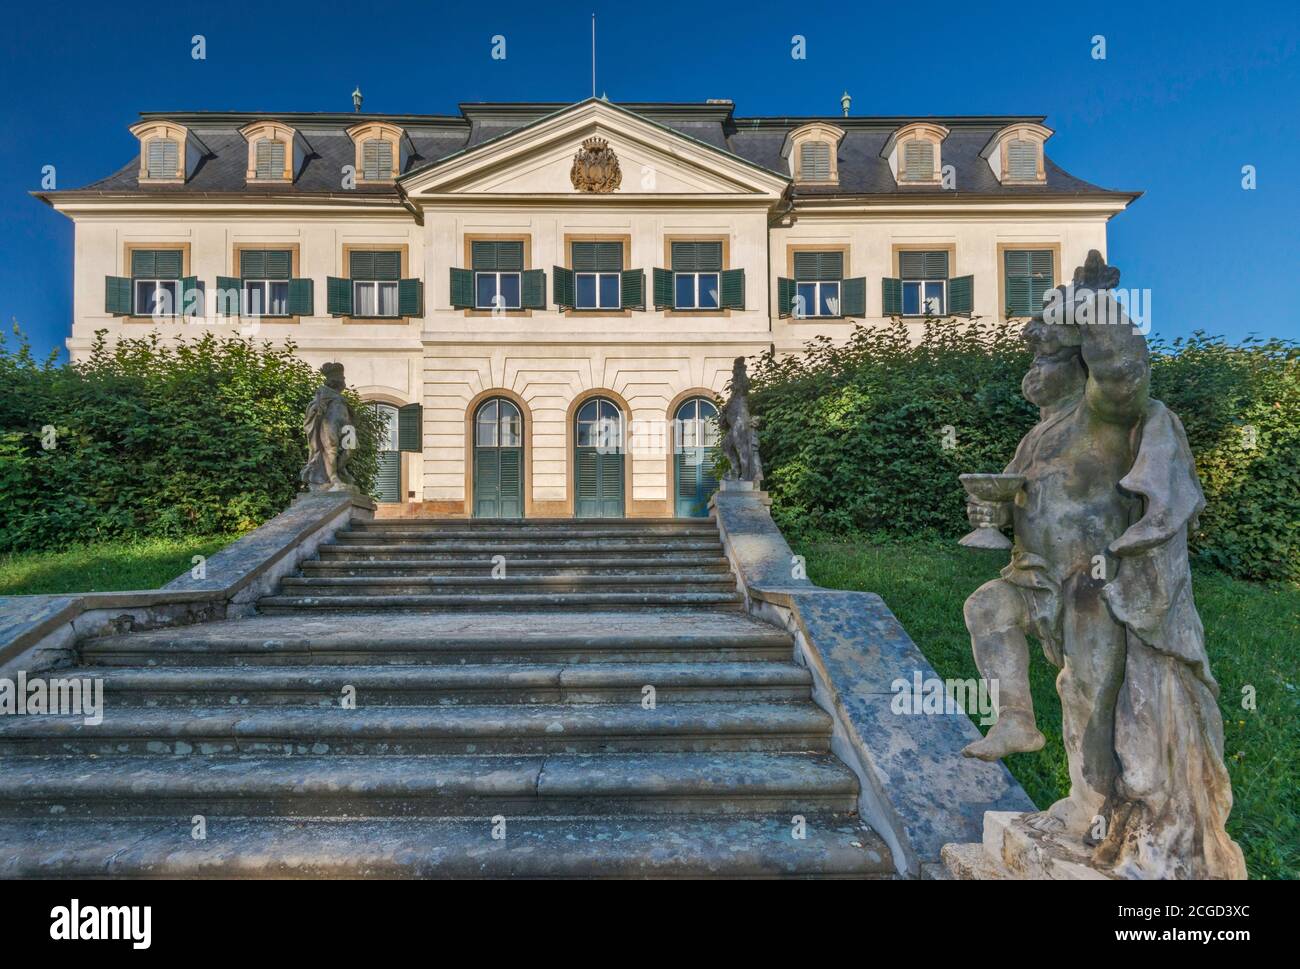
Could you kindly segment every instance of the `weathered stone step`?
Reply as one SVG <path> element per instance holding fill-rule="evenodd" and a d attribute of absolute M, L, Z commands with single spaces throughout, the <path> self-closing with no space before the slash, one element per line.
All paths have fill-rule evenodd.
<path fill-rule="evenodd" d="M 716 556 L 673 556 L 661 559 L 619 558 L 592 561 L 588 558 L 559 558 L 507 562 L 507 574 L 511 576 L 549 575 L 557 573 L 576 576 L 623 575 L 655 576 L 686 571 L 698 575 L 731 574 L 730 563 L 724 558 Z M 335 556 L 325 560 L 307 560 L 300 566 L 305 575 L 427 575 L 431 576 L 476 575 L 490 577 L 498 566 L 490 559 L 403 559 L 387 560 L 353 559 L 342 556 Z"/>
<path fill-rule="evenodd" d="M 258 611 L 268 615 L 299 611 L 359 612 L 381 610 L 421 611 L 446 610 L 489 611 L 523 611 L 542 608 L 557 610 L 580 610 L 615 607 L 626 609 L 665 607 L 689 607 L 709 609 L 739 609 L 744 598 L 738 592 L 674 592 L 504 592 L 497 594 L 459 594 L 455 593 L 390 595 L 368 594 L 346 595 L 271 595 L 258 600 Z"/>
<path fill-rule="evenodd" d="M 812 703 L 675 704 L 647 711 L 638 704 L 540 705 L 481 705 L 456 707 L 288 708 L 194 708 L 183 718 L 166 708 L 108 708 L 99 724 L 86 724 L 81 716 L 29 715 L 0 718 L 0 756 L 64 754 L 282 754 L 286 755 L 649 752 L 750 750 L 823 752 L 829 750 L 830 718 Z"/>
<path fill-rule="evenodd" d="M 714 754 L 668 754 L 520 757 L 436 756 L 253 758 L 241 757 L 110 757 L 93 760 L 75 757 L 25 757 L 0 760 L 0 817 L 66 816 L 191 817 L 195 814 L 271 817 L 465 816 L 509 815 L 554 816 L 693 814 L 805 814 L 823 811 L 853 812 L 858 786 L 854 775 L 833 756 L 742 753 Z"/>
<path fill-rule="evenodd" d="M 323 544 L 317 548 L 320 561 L 342 560 L 349 561 L 432 561 L 456 564 L 490 562 L 497 556 L 506 556 L 508 566 L 523 564 L 549 565 L 580 559 L 592 564 L 632 560 L 645 564 L 683 560 L 692 561 L 715 561 L 723 556 L 719 543 L 691 543 L 691 547 L 664 545 L 633 546 L 604 544 L 581 548 L 558 548 L 548 544 L 516 545 L 507 549 L 499 544 L 446 541 L 435 546 L 427 543 Z"/>
<path fill-rule="evenodd" d="M 645 534 L 718 533 L 717 525 L 712 518 L 661 519 L 606 519 L 594 518 L 542 519 L 440 519 L 418 518 L 381 518 L 367 521 L 359 520 L 351 522 L 348 527 L 353 531 L 396 532 L 411 530 L 468 533 L 503 531 L 541 533 L 547 534 L 565 531 L 634 533 Z"/>
<path fill-rule="evenodd" d="M 80 644 L 84 661 L 97 666 L 341 666 L 510 663 L 733 662 L 790 661 L 793 643 L 787 633 L 738 611 L 648 610 L 633 612 L 592 610 L 584 612 L 493 613 L 476 615 L 455 612 L 327 614 L 299 612 L 100 637 Z"/>
<path fill-rule="evenodd" d="M 399 595 L 414 596 L 453 593 L 468 595 L 499 595 L 507 592 L 592 593 L 633 591 L 638 593 L 687 592 L 736 592 L 736 579 L 728 573 L 703 574 L 675 573 L 653 576 L 604 575 L 586 576 L 563 575 L 520 576 L 507 573 L 498 579 L 488 575 L 450 576 L 393 576 L 379 575 L 357 576 L 290 576 L 282 580 L 280 594 L 291 596 L 325 596 L 344 595 L 389 596 Z"/>
<path fill-rule="evenodd" d="M 699 817 L 552 819 L 509 817 L 503 838 L 493 838 L 491 818 L 320 819 L 311 821 L 209 817 L 206 841 L 193 839 L 190 818 L 158 820 L 0 820 L 0 877 L 15 878 L 473 878 L 745 878 L 810 877 L 894 878 L 895 870 L 884 842 L 853 816 L 808 815 L 805 839 L 792 838 L 790 817 Z"/>
<path fill-rule="evenodd" d="M 68 670 L 62 675 L 102 679 L 107 703 L 181 707 L 296 705 L 301 706 L 338 706 L 348 686 L 358 706 L 464 705 L 514 703 L 641 703 L 645 686 L 653 686 L 655 703 L 778 701 L 808 699 L 812 675 L 790 662 L 751 663 L 606 663 L 517 665 L 513 664 L 256 667 L 83 667 Z"/>
<path fill-rule="evenodd" d="M 448 552 L 489 557 L 499 554 L 538 552 L 550 556 L 584 554 L 590 550 L 623 556 L 637 556 L 645 552 L 680 553 L 690 551 L 720 555 L 721 545 L 719 538 L 706 539 L 691 537 L 676 538 L 657 536 L 605 538 L 537 538 L 530 536 L 505 536 L 493 539 L 476 536 L 463 538 L 437 533 L 415 536 L 378 536 L 372 533 L 338 532 L 325 548 L 397 550 L 433 553 Z"/>

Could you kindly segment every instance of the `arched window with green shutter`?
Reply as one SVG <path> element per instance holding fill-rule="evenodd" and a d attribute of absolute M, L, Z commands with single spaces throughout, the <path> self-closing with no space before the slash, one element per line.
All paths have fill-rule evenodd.
<path fill-rule="evenodd" d="M 675 516 L 680 517 L 706 517 L 708 513 L 708 500 L 718 486 L 714 471 L 714 450 L 718 442 L 717 408 L 713 402 L 705 398 L 693 398 L 681 404 L 674 417 L 674 474 Z"/>
<path fill-rule="evenodd" d="M 524 513 L 523 490 L 524 461 L 523 448 L 523 419 L 518 407 L 507 398 L 491 398 L 480 405 L 473 417 L 473 516 L 484 518 L 522 518 Z"/>
<path fill-rule="evenodd" d="M 375 497 L 379 502 L 394 503 L 402 501 L 402 466 L 398 435 L 398 408 L 390 403 L 374 402 L 370 405 L 384 419 L 385 425 L 377 444 L 378 469 L 375 487 Z"/>
<path fill-rule="evenodd" d="M 575 496 L 574 517 L 623 517 L 625 496 L 623 416 L 619 407 L 609 399 L 597 397 L 583 403 L 575 417 Z"/>

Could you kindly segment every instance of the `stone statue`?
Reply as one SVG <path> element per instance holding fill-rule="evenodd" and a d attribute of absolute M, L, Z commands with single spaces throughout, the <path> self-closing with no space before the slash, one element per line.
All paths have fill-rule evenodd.
<path fill-rule="evenodd" d="M 998 682 L 999 717 L 987 736 L 965 748 L 965 755 L 990 760 L 1043 747 L 1044 736 L 1036 729 L 1029 688 L 1027 635 L 1033 635 L 1056 668 L 1071 786 L 1069 796 L 1022 821 L 1033 833 L 1076 847 L 1097 870 L 1121 878 L 1245 878 L 1243 854 L 1224 829 L 1233 799 L 1223 756 L 1223 726 L 1191 585 L 1186 539 L 1205 503 L 1184 429 L 1176 415 L 1148 395 L 1150 372 L 1147 344 L 1110 292 L 1120 275 L 1094 249 L 1069 285 L 1052 291 L 1023 334 L 1035 357 L 1021 385 L 1026 398 L 1040 408 L 1040 420 L 1021 441 L 1004 474 L 970 477 L 1008 479 L 1014 498 L 988 502 L 972 487 L 967 516 L 976 528 L 1011 524 L 1015 536 L 1009 565 L 970 596 L 963 608 L 977 665 L 985 680 Z"/>
<path fill-rule="evenodd" d="M 722 439 L 722 449 L 730 467 L 725 476 L 728 481 L 752 482 L 754 489 L 760 488 L 763 477 L 761 461 L 759 454 L 756 421 L 750 413 L 748 400 L 749 384 L 744 356 L 734 359 L 729 398 L 720 411 L 718 421 Z"/>
<path fill-rule="evenodd" d="M 355 444 L 356 420 L 351 407 L 342 392 L 346 387 L 342 363 L 326 363 L 320 368 L 325 380 L 306 410 L 304 430 L 308 440 L 309 457 L 299 477 L 310 492 L 357 491 L 356 482 L 346 470 Z"/>

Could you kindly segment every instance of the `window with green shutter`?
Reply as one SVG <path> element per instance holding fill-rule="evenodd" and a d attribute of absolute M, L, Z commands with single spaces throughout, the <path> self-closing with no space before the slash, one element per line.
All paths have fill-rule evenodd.
<path fill-rule="evenodd" d="M 1051 249 L 1004 250 L 1004 288 L 1005 310 L 1008 317 L 1030 316 L 1042 308 L 1044 295 L 1054 286 L 1054 255 Z"/>
<path fill-rule="evenodd" d="M 255 177 L 259 180 L 283 180 L 285 176 L 286 152 L 286 142 L 265 138 L 259 140 L 255 147 Z"/>
<path fill-rule="evenodd" d="M 576 241 L 571 244 L 571 263 L 573 275 L 573 303 L 567 304 L 578 310 L 609 310 L 622 308 L 621 283 L 623 264 L 623 243 L 614 241 Z"/>
<path fill-rule="evenodd" d="M 418 279 L 401 279 L 401 250 L 386 250 L 352 250 L 349 254 L 350 302 L 351 309 L 348 315 L 358 318 L 393 318 L 422 315 L 422 287 Z"/>
<path fill-rule="evenodd" d="M 131 253 L 131 313 L 138 316 L 179 316 L 182 311 L 182 290 L 183 252 L 179 249 L 133 249 Z M 115 305 L 121 305 L 120 295 Z"/>
<path fill-rule="evenodd" d="M 841 302 L 841 283 L 843 275 L 844 253 L 840 250 L 812 251 L 801 250 L 794 253 L 795 285 L 792 310 L 795 318 L 822 317 L 838 317 L 842 315 Z"/>
<path fill-rule="evenodd" d="M 473 306 L 478 309 L 495 310 L 525 309 L 524 294 L 524 243 L 518 240 L 472 240 L 471 247 L 474 295 Z M 529 296 L 535 298 L 540 295 L 543 306 L 531 306 L 527 308 L 543 308 L 545 292 L 543 276 L 540 294 L 535 293 L 536 283 L 530 281 Z M 534 275 L 529 279 L 534 281 L 539 278 Z"/>
<path fill-rule="evenodd" d="M 713 309 L 724 308 L 722 286 L 722 243 L 717 241 L 674 241 L 671 245 L 673 284 L 673 309 Z M 739 296 L 743 306 L 743 269 Z M 735 291 L 734 281 L 730 289 Z"/>
<path fill-rule="evenodd" d="M 947 312 L 947 284 L 949 273 L 949 253 L 945 250 L 909 251 L 899 252 L 899 265 L 901 284 L 901 315 L 908 316 L 941 315 Z"/>

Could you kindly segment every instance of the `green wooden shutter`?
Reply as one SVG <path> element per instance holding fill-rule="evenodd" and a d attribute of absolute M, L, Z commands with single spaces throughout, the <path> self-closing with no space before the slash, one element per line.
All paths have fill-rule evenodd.
<path fill-rule="evenodd" d="M 564 267 L 553 266 L 553 299 L 557 306 L 563 309 L 569 309 L 574 307 L 576 300 L 574 275 L 572 270 Z"/>
<path fill-rule="evenodd" d="M 519 241 L 474 241 L 471 245 L 472 268 L 481 271 L 523 271 L 523 243 Z"/>
<path fill-rule="evenodd" d="M 156 272 L 155 251 L 139 249 L 131 251 L 131 277 L 136 278 L 157 278 Z"/>
<path fill-rule="evenodd" d="M 949 279 L 948 284 L 948 313 L 957 314 L 969 315 L 973 314 L 973 274 Z"/>
<path fill-rule="evenodd" d="M 292 253 L 288 250 L 265 250 L 264 254 L 265 266 L 265 278 L 272 279 L 291 279 L 292 267 Z"/>
<path fill-rule="evenodd" d="M 843 251 L 799 251 L 794 254 L 795 281 L 837 281 L 843 277 Z"/>
<path fill-rule="evenodd" d="M 621 284 L 620 293 L 621 307 L 627 309 L 644 310 L 646 305 L 645 300 L 645 275 L 644 270 L 634 269 L 621 272 Z"/>
<path fill-rule="evenodd" d="M 353 311 L 353 289 L 351 279 L 332 277 L 327 277 L 327 310 L 329 314 L 336 316 L 351 315 Z"/>
<path fill-rule="evenodd" d="M 248 279 L 261 279 L 266 278 L 266 267 L 265 258 L 267 253 L 263 250 L 240 250 L 240 277 Z"/>
<path fill-rule="evenodd" d="M 621 271 L 623 267 L 623 245 L 618 242 L 604 242 L 582 241 L 571 243 L 572 269 L 576 272 L 610 272 Z"/>
<path fill-rule="evenodd" d="M 1054 279 L 1053 264 L 1054 259 L 1052 250 L 1009 250 L 1004 253 L 1005 310 L 1008 316 L 1029 316 L 1042 307 L 1043 296 L 1052 288 Z"/>
<path fill-rule="evenodd" d="M 597 455 L 595 448 L 583 447 L 577 449 L 575 457 L 575 508 L 574 513 L 576 517 L 593 517 L 599 514 L 599 485 Z"/>
<path fill-rule="evenodd" d="M 948 254 L 947 250 L 934 250 L 930 251 L 905 251 L 899 253 L 900 278 L 906 280 L 938 280 L 947 279 L 949 275 Z"/>
<path fill-rule="evenodd" d="M 401 280 L 401 252 L 393 250 L 374 252 L 374 279 L 388 281 Z"/>
<path fill-rule="evenodd" d="M 238 277 L 217 276 L 216 281 L 215 308 L 217 315 L 234 316 L 240 315 L 242 294 L 242 280 Z M 290 295 L 292 300 L 292 286 Z"/>
<path fill-rule="evenodd" d="M 653 301 L 656 309 L 671 309 L 674 304 L 673 295 L 673 275 L 671 271 L 655 267 L 652 271 L 653 295 Z"/>
<path fill-rule="evenodd" d="M 532 270 L 526 270 L 521 273 L 521 307 L 527 309 L 546 309 L 547 305 L 545 293 L 545 272 L 542 268 Z"/>
<path fill-rule="evenodd" d="M 604 517 L 621 517 L 623 513 L 623 453 L 605 453 L 597 455 L 600 475 L 600 514 Z"/>
<path fill-rule="evenodd" d="M 473 512 L 476 517 L 494 518 L 500 516 L 500 483 L 499 450 L 495 448 L 475 448 L 474 455 Z"/>
<path fill-rule="evenodd" d="M 394 250 L 355 250 L 350 253 L 349 267 L 350 277 L 355 280 L 373 280 L 392 281 L 399 280 L 401 276 L 401 252 Z"/>
<path fill-rule="evenodd" d="M 313 280 L 309 278 L 290 278 L 288 283 L 287 311 L 290 316 L 311 316 L 314 312 L 314 295 Z"/>
<path fill-rule="evenodd" d="M 857 277 L 843 280 L 841 284 L 841 316 L 866 317 L 866 281 L 864 277 Z"/>
<path fill-rule="evenodd" d="M 419 317 L 423 315 L 423 295 L 422 284 L 420 279 L 398 279 L 398 315 L 406 317 Z"/>
<path fill-rule="evenodd" d="M 745 303 L 744 269 L 733 269 L 720 272 L 720 287 L 721 291 L 720 302 L 721 308 L 744 309 Z"/>
<path fill-rule="evenodd" d="M 181 250 L 172 249 L 146 250 L 141 249 L 132 251 L 132 261 L 131 274 L 133 278 L 174 279 L 181 278 L 183 263 L 183 255 Z"/>
<path fill-rule="evenodd" d="M 520 448 L 501 448 L 499 452 L 499 498 L 500 502 L 499 513 L 502 518 L 518 518 L 523 516 L 522 488 L 522 457 Z"/>
<path fill-rule="evenodd" d="M 696 242 L 673 242 L 671 248 L 673 272 L 720 272 L 722 268 L 722 249 L 721 242 L 700 241 Z"/>
<path fill-rule="evenodd" d="M 895 316 L 902 315 L 902 286 L 901 279 L 895 278 L 882 278 L 881 282 L 882 288 L 882 315 L 889 316 Z"/>
<path fill-rule="evenodd" d="M 176 309 L 176 315 L 193 316 L 203 315 L 203 290 L 196 275 L 181 278 L 179 296 L 180 304 Z"/>
<path fill-rule="evenodd" d="M 1044 296 L 1053 288 L 1054 282 L 1053 263 L 1054 259 L 1052 250 L 1035 250 L 1030 253 L 1030 313 L 1037 312 L 1042 309 Z"/>
<path fill-rule="evenodd" d="M 474 289 L 474 270 L 459 268 L 450 268 L 450 296 L 451 304 L 454 309 L 471 309 L 475 306 Z"/>
<path fill-rule="evenodd" d="M 133 282 L 131 278 L 123 277 L 105 276 L 105 309 L 107 313 L 114 315 L 131 315 L 133 310 L 132 303 L 132 290 Z"/>
<path fill-rule="evenodd" d="M 401 498 L 401 453 L 397 451 L 381 451 L 377 453 L 378 466 L 375 484 L 375 496 L 378 501 L 388 503 L 399 502 Z"/>
<path fill-rule="evenodd" d="M 780 276 L 777 281 L 777 309 L 779 318 L 785 318 L 792 315 L 796 289 L 795 280 Z"/>
<path fill-rule="evenodd" d="M 398 407 L 398 445 L 399 451 L 408 452 L 422 452 L 423 432 L 423 419 L 422 406 L 419 402 Z"/>

